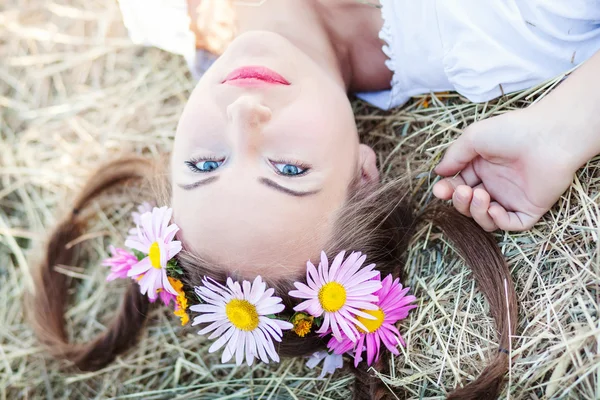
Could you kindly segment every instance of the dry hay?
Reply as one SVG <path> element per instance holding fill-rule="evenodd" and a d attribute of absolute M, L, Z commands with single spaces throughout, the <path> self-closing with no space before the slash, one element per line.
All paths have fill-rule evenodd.
<path fill-rule="evenodd" d="M 31 284 L 29 257 L 97 162 L 127 150 L 150 155 L 168 151 L 177 119 L 193 84 L 182 59 L 155 49 L 141 49 L 128 42 L 115 1 L 60 0 L 52 3 L 39 0 L 4 0 L 0 9 L 0 303 L 0 399 L 37 398 L 116 398 L 155 399 L 172 398 L 225 399 L 269 398 L 312 399 L 347 399 L 353 378 L 345 372 L 320 381 L 317 372 L 304 368 L 302 360 L 285 360 L 279 365 L 260 364 L 250 368 L 219 364 L 215 355 L 207 355 L 207 343 L 191 331 L 182 331 L 167 310 L 156 309 L 138 347 L 101 371 L 84 374 L 68 372 L 63 363 L 47 358 L 24 321 L 21 298 Z M 600 399 L 598 296 L 600 268 L 598 246 L 598 159 L 579 171 L 572 186 L 548 215 L 529 232 L 496 236 L 512 270 L 521 307 L 507 392 L 514 399 L 569 398 Z M 475 377 L 496 349 L 495 334 L 486 304 L 450 243 L 428 226 L 422 226 L 408 256 L 409 281 L 420 301 L 419 307 L 401 326 L 409 346 L 396 358 L 390 376 L 380 376 L 387 384 L 404 388 L 410 398 L 441 398 L 446 391 Z M 387 113 L 356 103 L 357 119 L 364 140 L 376 147 L 386 177 L 408 173 L 418 208 L 430 201 L 434 175 L 429 173 L 446 147 L 469 122 L 530 104 L 556 84 L 555 80 L 532 90 L 485 104 L 471 104 L 456 95 L 419 97 L 402 109 Z M 134 205 L 121 194 L 115 194 L 118 206 L 97 203 L 98 214 L 84 239 L 87 265 L 60 267 L 78 282 L 67 317 L 77 340 L 87 340 L 102 330 L 119 301 L 122 285 L 104 282 L 106 270 L 96 267 L 109 240 L 118 244 L 123 238 L 122 216 Z"/>

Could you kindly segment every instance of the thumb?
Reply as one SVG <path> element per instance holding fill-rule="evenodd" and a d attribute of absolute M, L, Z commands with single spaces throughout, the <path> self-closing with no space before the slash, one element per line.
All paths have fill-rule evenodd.
<path fill-rule="evenodd" d="M 471 126 L 464 130 L 463 134 L 454 142 L 450 146 L 447 150 L 441 162 L 434 169 L 435 173 L 442 176 L 451 176 L 463 170 L 478 154 L 475 150 L 473 143 L 474 131 Z"/>

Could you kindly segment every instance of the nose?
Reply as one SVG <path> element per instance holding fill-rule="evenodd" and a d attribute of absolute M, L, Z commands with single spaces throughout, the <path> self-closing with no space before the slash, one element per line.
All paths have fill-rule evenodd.
<path fill-rule="evenodd" d="M 259 99 L 249 95 L 245 95 L 239 97 L 227 107 L 227 116 L 229 120 L 235 124 L 247 129 L 257 128 L 266 123 L 271 119 L 271 110 L 260 103 Z"/>
<path fill-rule="evenodd" d="M 259 150 L 263 135 L 262 134 L 263 127 L 271 118 L 271 110 L 262 104 L 256 97 L 245 95 L 239 97 L 227 107 L 227 116 L 231 124 L 232 139 L 240 152 L 238 157 L 242 158 L 256 154 Z"/>

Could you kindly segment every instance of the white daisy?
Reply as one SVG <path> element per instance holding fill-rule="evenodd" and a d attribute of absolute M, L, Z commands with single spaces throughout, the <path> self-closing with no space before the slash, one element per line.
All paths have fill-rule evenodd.
<path fill-rule="evenodd" d="M 193 325 L 204 323 L 211 323 L 197 333 L 201 335 L 212 333 L 208 339 L 217 339 L 209 349 L 210 354 L 224 347 L 221 359 L 222 363 L 228 362 L 235 355 L 236 364 L 241 365 L 245 358 L 248 365 L 252 365 L 256 357 L 268 364 L 270 357 L 274 362 L 279 362 L 279 357 L 275 349 L 273 341 L 281 342 L 284 330 L 290 330 L 294 326 L 288 322 L 268 317 L 268 315 L 276 314 L 284 310 L 281 298 L 274 296 L 274 288 L 267 289 L 261 277 L 257 276 L 253 283 L 244 280 L 241 285 L 228 277 L 225 287 L 210 278 L 204 278 L 201 286 L 195 288 L 196 293 L 206 304 L 192 305 L 189 309 L 202 314 L 194 318 Z"/>

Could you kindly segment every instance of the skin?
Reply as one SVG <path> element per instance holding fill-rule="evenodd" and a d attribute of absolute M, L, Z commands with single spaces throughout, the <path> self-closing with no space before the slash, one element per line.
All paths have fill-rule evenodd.
<path fill-rule="evenodd" d="M 177 129 L 171 163 L 173 188 L 172 199 L 175 221 L 181 228 L 181 238 L 188 249 L 239 274 L 249 277 L 259 274 L 277 277 L 302 274 L 307 259 L 319 253 L 330 236 L 338 212 L 353 188 L 353 182 L 359 185 L 378 180 L 374 153 L 368 146 L 360 145 L 351 107 L 346 94 L 349 87 L 361 85 L 366 78 L 353 72 L 354 66 L 350 60 L 354 51 L 337 36 L 342 34 L 324 22 L 317 2 L 302 1 L 266 2 L 272 10 L 261 10 L 256 7 L 241 7 L 238 11 L 240 33 L 198 83 L 183 112 Z M 260 85 L 241 87 L 223 82 L 228 74 L 240 66 L 264 66 L 282 75 L 291 85 Z M 298 176 L 281 175 L 284 168 L 306 170 Z M 299 34 L 307 23 L 315 27 L 311 32 Z M 373 23 L 373 38 L 381 26 Z M 202 169 L 210 165 L 211 171 L 199 172 L 194 167 Z M 267 15 L 279 15 L 275 21 Z M 345 2 L 331 2 L 340 6 Z"/>
<path fill-rule="evenodd" d="M 351 108 L 346 95 L 348 91 L 380 90 L 389 88 L 391 77 L 377 35 L 383 23 L 378 9 L 350 0 L 279 0 L 265 2 L 259 8 L 237 4 L 237 36 L 197 85 L 183 113 L 177 129 L 172 157 L 173 206 L 175 222 L 181 227 L 182 239 L 188 249 L 242 276 L 251 278 L 257 274 L 278 277 L 303 274 L 306 260 L 317 254 L 331 235 L 336 216 L 356 184 L 362 185 L 378 181 L 374 151 L 359 143 Z M 435 172 L 446 177 L 434 186 L 434 195 L 449 201 L 462 213 L 472 217 L 485 229 L 525 230 L 529 228 L 549 209 L 568 186 L 576 168 L 600 151 L 598 112 L 592 107 L 600 102 L 597 74 L 600 59 L 597 55 L 536 106 L 476 123 L 466 129 L 465 134 L 450 147 Z M 224 77 L 239 66 L 261 65 L 276 71 L 291 83 L 284 86 L 239 87 L 223 84 Z M 217 160 L 218 168 L 206 173 L 192 171 L 186 161 L 198 166 L 210 158 Z M 280 175 L 280 168 L 304 168 L 309 165 L 307 173 L 294 177 Z M 290 195 L 290 191 L 311 193 L 303 196 Z M 275 190 L 272 182 L 286 190 Z"/>
<path fill-rule="evenodd" d="M 472 217 L 484 230 L 493 231 L 497 229 L 520 231 L 531 228 L 555 203 L 569 186 L 577 169 L 600 152 L 600 115 L 597 108 L 600 103 L 600 53 L 596 53 L 567 79 L 538 103 L 525 109 L 511 112 L 473 124 L 466 129 L 463 134 L 448 150 L 435 172 L 447 177 L 435 184 L 433 191 L 436 197 L 446 200 L 451 200 L 455 208 L 464 215 Z"/>

